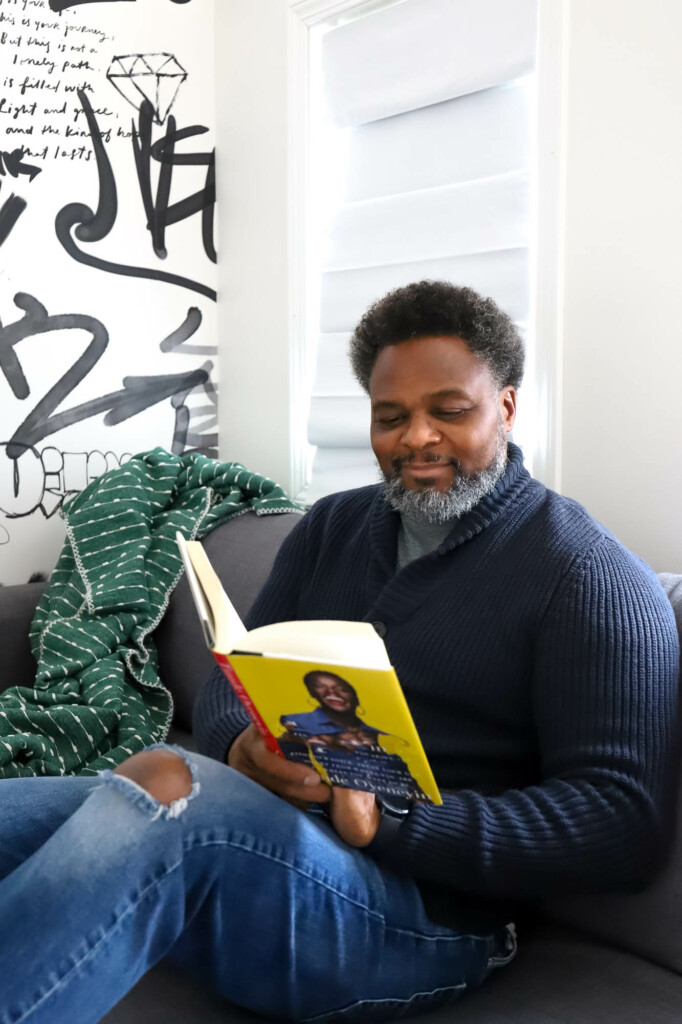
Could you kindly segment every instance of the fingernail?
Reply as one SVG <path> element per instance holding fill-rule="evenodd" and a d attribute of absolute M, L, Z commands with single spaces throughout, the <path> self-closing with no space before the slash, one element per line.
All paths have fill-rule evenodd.
<path fill-rule="evenodd" d="M 312 786 L 317 784 L 320 780 L 320 776 L 316 774 L 306 775 L 303 780 L 303 785 L 308 786 Z"/>

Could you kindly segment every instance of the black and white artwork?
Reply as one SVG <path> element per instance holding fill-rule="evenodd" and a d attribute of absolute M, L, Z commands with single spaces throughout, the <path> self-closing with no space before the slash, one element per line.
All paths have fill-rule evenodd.
<path fill-rule="evenodd" d="M 63 524 L 57 514 L 65 498 L 140 451 L 160 445 L 178 454 L 194 451 L 217 455 L 217 387 L 213 0 L 0 0 L 0 583 L 24 582 L 33 572 L 51 569 L 63 540 Z"/>

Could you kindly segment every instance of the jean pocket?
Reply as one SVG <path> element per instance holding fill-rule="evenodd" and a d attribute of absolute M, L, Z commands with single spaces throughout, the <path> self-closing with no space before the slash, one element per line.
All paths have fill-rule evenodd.
<path fill-rule="evenodd" d="M 378 1024 L 382 1022 L 394 1021 L 441 1008 L 453 1002 L 463 994 L 467 987 L 465 982 L 460 984 L 430 991 L 417 993 L 406 999 L 359 1000 L 344 1007 L 305 1019 L 301 1024 L 349 1024 L 352 1022 L 367 1022 L 367 1024 Z"/>

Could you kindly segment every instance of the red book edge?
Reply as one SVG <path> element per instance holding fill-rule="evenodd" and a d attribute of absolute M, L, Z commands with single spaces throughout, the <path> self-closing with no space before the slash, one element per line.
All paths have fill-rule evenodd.
<path fill-rule="evenodd" d="M 224 655 L 213 651 L 214 657 L 234 691 L 264 739 L 267 748 L 281 757 L 284 755 L 275 738 L 263 719 L 235 671 L 228 658 Z"/>

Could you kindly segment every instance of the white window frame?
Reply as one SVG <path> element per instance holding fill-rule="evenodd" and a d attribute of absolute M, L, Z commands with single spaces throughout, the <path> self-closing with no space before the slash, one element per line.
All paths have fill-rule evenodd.
<path fill-rule="evenodd" d="M 569 0 L 540 0 L 538 26 L 538 113 L 536 171 L 536 223 L 534 243 L 535 262 L 532 275 L 535 352 L 533 379 L 526 382 L 523 401 L 535 402 L 535 435 L 532 453 L 534 475 L 548 486 L 560 491 L 561 481 L 563 342 L 563 278 L 565 223 L 565 152 Z M 402 0 L 288 0 L 289 136 L 289 224 L 291 452 L 292 493 L 299 493 L 308 481 L 310 459 L 306 431 L 315 355 L 314 346 L 318 326 L 311 330 L 311 301 L 315 286 L 306 253 L 309 216 L 307 208 L 309 147 L 309 123 L 307 114 L 309 79 L 309 32 L 317 25 L 343 17 L 358 17 Z"/>

